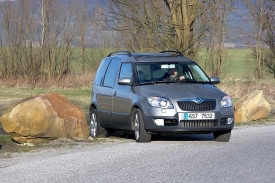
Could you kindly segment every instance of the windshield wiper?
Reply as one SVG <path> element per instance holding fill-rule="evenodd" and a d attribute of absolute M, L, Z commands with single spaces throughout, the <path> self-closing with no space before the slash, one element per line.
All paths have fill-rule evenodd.
<path fill-rule="evenodd" d="M 180 82 L 193 83 L 207 84 L 211 83 L 210 82 L 204 81 L 197 81 L 193 79 L 186 78 L 186 79 L 179 81 Z"/>
<path fill-rule="evenodd" d="M 149 85 L 154 84 L 169 83 L 193 83 L 204 84 L 208 84 L 212 82 L 208 81 L 198 81 L 194 79 L 188 78 L 186 78 L 182 80 L 173 80 L 169 79 L 161 80 L 147 81 L 149 80 L 142 82 L 140 82 L 139 85 Z"/>
<path fill-rule="evenodd" d="M 178 81 L 170 81 L 166 80 L 168 81 L 150 81 L 138 83 L 141 85 L 152 84 L 168 83 L 175 83 Z"/>
<path fill-rule="evenodd" d="M 162 81 L 154 81 L 157 83 L 176 83 L 178 81 L 174 80 L 166 80 Z"/>

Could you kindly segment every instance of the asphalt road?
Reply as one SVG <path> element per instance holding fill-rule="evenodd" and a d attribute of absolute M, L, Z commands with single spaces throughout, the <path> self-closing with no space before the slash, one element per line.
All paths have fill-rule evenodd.
<path fill-rule="evenodd" d="M 109 142 L 82 144 L 76 146 L 63 148 L 51 148 L 27 153 L 19 154 L 11 158 L 0 159 L 0 182 L 10 183 L 15 182 L 60 182 L 102 182 L 106 183 L 111 182 L 170 182 L 220 182 L 262 182 L 275 182 L 275 125 L 269 125 L 265 126 L 251 126 L 234 128 L 230 142 L 226 143 L 215 142 L 211 135 L 188 135 L 165 138 L 155 137 L 151 143 L 140 144 L 135 143 L 133 139 L 113 140 Z"/>

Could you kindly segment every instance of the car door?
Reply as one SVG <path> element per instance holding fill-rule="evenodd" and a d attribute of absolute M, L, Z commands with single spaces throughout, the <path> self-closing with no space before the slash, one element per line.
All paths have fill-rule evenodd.
<path fill-rule="evenodd" d="M 125 85 L 118 85 L 118 82 L 115 82 L 115 84 L 113 94 L 113 109 L 112 116 L 113 124 L 117 125 L 126 126 L 130 126 L 130 121 L 131 103 L 132 95 L 131 86 Z M 119 76 L 118 74 L 118 79 L 123 78 L 129 78 L 132 82 L 133 72 L 133 68 L 131 63 L 122 63 L 120 69 Z"/>
<path fill-rule="evenodd" d="M 98 115 L 101 122 L 101 123 L 110 124 L 112 123 L 112 117 L 113 99 L 114 85 L 119 67 L 120 63 L 120 59 L 116 58 L 112 58 L 109 65 L 108 66 L 102 82 L 102 85 L 99 92 L 98 93 L 97 97 L 98 105 Z"/>

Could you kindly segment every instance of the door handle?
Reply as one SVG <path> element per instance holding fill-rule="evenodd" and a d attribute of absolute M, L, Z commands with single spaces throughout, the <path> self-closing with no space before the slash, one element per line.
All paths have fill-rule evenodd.
<path fill-rule="evenodd" d="M 115 90 L 113 93 L 113 96 L 117 96 L 115 95 L 117 94 Z"/>

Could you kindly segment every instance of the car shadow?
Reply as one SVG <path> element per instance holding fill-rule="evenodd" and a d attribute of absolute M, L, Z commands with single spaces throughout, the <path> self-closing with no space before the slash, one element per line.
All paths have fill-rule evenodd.
<path fill-rule="evenodd" d="M 152 137 L 152 141 L 213 141 L 214 139 L 212 132 L 211 134 L 195 134 L 173 135 L 166 136 L 160 135 L 153 135 Z"/>
<path fill-rule="evenodd" d="M 167 135 L 163 135 L 153 134 L 151 140 L 154 141 L 213 141 L 214 139 L 213 134 L 211 133 L 209 134 L 183 134 Z M 129 139 L 135 140 L 135 137 L 134 132 L 130 131 L 116 131 L 112 133 L 108 133 L 108 137 L 112 138 L 116 138 Z"/>

